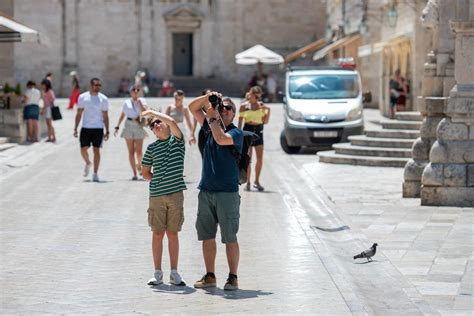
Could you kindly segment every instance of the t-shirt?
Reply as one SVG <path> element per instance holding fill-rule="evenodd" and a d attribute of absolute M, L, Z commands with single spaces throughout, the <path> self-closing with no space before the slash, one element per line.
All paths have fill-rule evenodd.
<path fill-rule="evenodd" d="M 185 143 L 183 138 L 179 139 L 172 135 L 167 140 L 158 140 L 148 146 L 146 151 L 142 159 L 142 165 L 152 167 L 153 169 L 153 176 L 149 186 L 150 197 L 156 197 L 186 190 L 186 186 L 183 177 L 185 149 Z"/>
<path fill-rule="evenodd" d="M 27 101 L 27 105 L 29 105 L 33 104 L 38 105 L 41 97 L 41 95 L 40 91 L 36 88 L 30 88 L 25 91 L 25 95 L 28 99 Z"/>
<path fill-rule="evenodd" d="M 243 133 L 241 129 L 236 128 L 234 124 L 231 124 L 227 127 L 225 132 L 233 138 L 233 145 L 227 146 L 218 145 L 214 139 L 207 120 L 205 120 L 202 129 L 206 135 L 206 139 L 204 147 L 202 174 L 200 183 L 198 188 L 203 191 L 218 192 L 238 192 L 239 171 L 236 160 L 229 147 L 234 145 L 238 152 L 241 152 L 243 144 Z"/>
<path fill-rule="evenodd" d="M 129 99 L 124 102 L 122 110 L 126 116 L 128 118 L 135 119 L 139 117 L 140 111 L 140 106 L 137 101 L 132 101 L 132 99 Z M 146 106 L 146 100 L 143 98 L 139 98 L 143 106 Z"/>
<path fill-rule="evenodd" d="M 83 108 L 84 110 L 82 128 L 104 128 L 103 113 L 108 111 L 108 98 L 103 94 L 99 92 L 97 96 L 93 96 L 88 92 L 83 92 L 79 97 L 78 103 L 78 108 Z"/>
<path fill-rule="evenodd" d="M 43 98 L 44 106 L 47 107 L 52 107 L 54 106 L 55 96 L 54 91 L 51 89 L 46 92 L 43 93 Z"/>

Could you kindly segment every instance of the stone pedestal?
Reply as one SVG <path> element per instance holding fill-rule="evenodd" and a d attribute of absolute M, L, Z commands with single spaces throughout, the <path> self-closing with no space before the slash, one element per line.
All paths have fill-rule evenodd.
<path fill-rule="evenodd" d="M 456 35 L 455 60 L 455 79 L 457 83 L 450 93 L 450 98 L 446 106 L 446 117 L 441 120 L 437 129 L 437 138 L 432 147 L 430 154 L 430 162 L 422 172 L 421 205 L 458 206 L 474 207 L 474 68 L 474 20 L 469 21 L 451 21 L 451 27 Z"/>

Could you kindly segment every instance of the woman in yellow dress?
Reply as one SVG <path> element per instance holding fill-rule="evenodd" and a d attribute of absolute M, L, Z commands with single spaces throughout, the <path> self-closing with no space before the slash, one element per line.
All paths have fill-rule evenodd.
<path fill-rule="evenodd" d="M 260 176 L 263 165 L 264 134 L 263 136 L 264 124 L 268 123 L 270 116 L 270 108 L 266 106 L 263 102 L 259 101 L 262 95 L 262 89 L 258 86 L 253 86 L 246 95 L 246 101 L 241 104 L 239 112 L 239 129 L 243 126 L 243 130 L 255 133 L 258 137 L 252 142 L 252 146 L 255 150 L 256 155 L 255 176 L 255 181 L 253 187 L 260 191 L 264 191 L 264 187 L 260 184 Z M 247 182 L 245 188 L 249 192 L 251 188 L 251 166 L 249 163 Z M 252 149 L 250 155 L 252 158 Z"/>

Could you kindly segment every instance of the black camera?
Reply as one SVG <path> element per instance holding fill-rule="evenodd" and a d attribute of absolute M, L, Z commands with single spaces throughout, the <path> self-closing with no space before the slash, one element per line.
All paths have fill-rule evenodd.
<path fill-rule="evenodd" d="M 208 97 L 208 100 L 213 108 L 215 109 L 216 107 L 221 105 L 222 101 L 222 99 L 218 96 L 214 94 L 213 94 Z"/>

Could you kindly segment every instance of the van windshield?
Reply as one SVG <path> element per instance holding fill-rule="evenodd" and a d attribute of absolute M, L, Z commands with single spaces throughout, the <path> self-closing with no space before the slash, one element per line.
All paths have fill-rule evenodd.
<path fill-rule="evenodd" d="M 354 98 L 359 95 L 359 87 L 357 75 L 346 75 L 342 74 L 332 75 L 324 74 L 326 75 L 294 75 L 289 77 L 289 90 L 290 98 L 297 99 L 335 99 Z"/>

